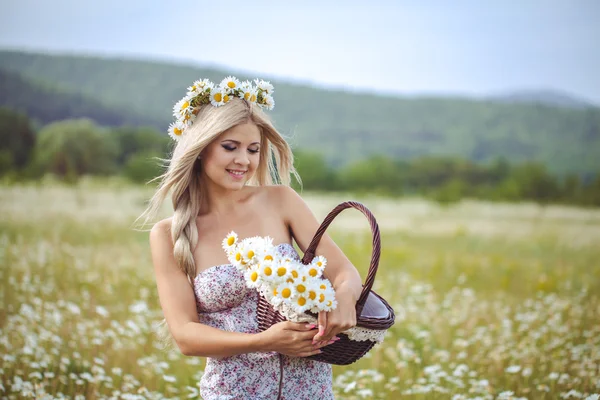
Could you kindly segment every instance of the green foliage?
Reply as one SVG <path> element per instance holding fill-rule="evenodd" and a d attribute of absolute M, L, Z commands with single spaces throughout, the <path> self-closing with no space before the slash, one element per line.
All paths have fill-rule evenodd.
<path fill-rule="evenodd" d="M 160 175 L 163 171 L 159 158 L 160 154 L 149 152 L 142 152 L 138 153 L 134 153 L 129 156 L 124 166 L 123 173 L 125 177 L 136 183 L 147 183 L 152 179 Z"/>
<path fill-rule="evenodd" d="M 40 132 L 35 151 L 35 165 L 41 171 L 54 174 L 69 180 L 74 180 L 79 176 L 88 174 L 95 175 L 104 175 L 116 172 L 116 160 L 118 153 L 118 145 L 106 132 L 89 120 L 85 119 L 79 119 L 52 123 L 43 128 Z"/>
<path fill-rule="evenodd" d="M 35 143 L 35 134 L 28 119 L 25 115 L 0 107 L 0 176 L 10 171 L 19 171 L 24 169 L 31 161 L 31 156 Z"/>
<path fill-rule="evenodd" d="M 455 98 L 405 98 L 338 91 L 329 91 L 303 86 L 275 82 L 277 106 L 271 114 L 282 132 L 294 132 L 299 149 L 321 154 L 330 166 L 341 167 L 377 155 L 406 160 L 428 156 L 445 156 L 471 160 L 481 165 L 503 157 L 512 163 L 536 162 L 545 165 L 551 174 L 578 173 L 596 173 L 600 165 L 600 112 L 598 108 L 570 109 L 530 103 L 508 104 L 498 101 L 486 101 Z M 104 105 L 142 120 L 144 125 L 151 125 L 165 132 L 170 121 L 172 105 L 182 97 L 191 82 L 202 76 L 218 81 L 231 72 L 154 62 L 74 56 L 58 56 L 1 51 L 3 70 L 20 73 L 27 82 L 52 82 L 52 96 L 38 96 L 23 103 L 50 108 L 67 94 L 79 97 L 81 105 L 93 99 L 97 107 Z M 123 124 L 114 116 L 88 115 L 103 125 L 116 126 Z M 28 109 L 31 116 L 37 118 L 45 110 Z M 56 112 L 56 119 L 82 116 L 76 113 L 69 116 Z M 78 102 L 67 100 L 71 107 Z M 238 76 L 242 79 L 253 78 L 248 76 Z M 141 125 L 135 122 L 127 122 L 132 125 Z"/>
<path fill-rule="evenodd" d="M 319 154 L 304 152 L 299 150 L 294 152 L 295 166 L 302 180 L 302 187 L 312 190 L 317 190 L 326 191 L 335 190 L 338 186 L 337 177 L 335 173 L 327 164 L 323 156 Z M 296 188 L 300 187 L 296 184 Z"/>

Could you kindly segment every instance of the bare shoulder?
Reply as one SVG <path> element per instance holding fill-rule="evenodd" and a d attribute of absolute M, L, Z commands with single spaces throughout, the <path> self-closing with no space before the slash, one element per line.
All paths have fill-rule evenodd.
<path fill-rule="evenodd" d="M 151 247 L 162 247 L 171 244 L 171 228 L 172 218 L 170 217 L 159 221 L 155 223 L 153 227 L 151 228 L 149 238 Z"/>

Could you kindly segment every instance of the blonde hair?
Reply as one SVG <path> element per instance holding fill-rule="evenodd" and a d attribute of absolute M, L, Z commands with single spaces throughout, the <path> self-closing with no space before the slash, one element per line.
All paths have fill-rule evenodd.
<path fill-rule="evenodd" d="M 285 139 L 275 128 L 269 118 L 258 106 L 238 98 L 232 98 L 225 106 L 215 107 L 209 104 L 201 107 L 193 125 L 187 129 L 174 148 L 171 158 L 166 160 L 166 172 L 154 179 L 160 182 L 146 209 L 140 218 L 144 217 L 144 225 L 156 215 L 162 204 L 170 192 L 174 212 L 171 224 L 171 237 L 173 245 L 173 254 L 178 267 L 186 274 L 191 286 L 195 277 L 196 267 L 192 252 L 198 242 L 198 235 L 196 221 L 204 195 L 204 189 L 200 183 L 201 163 L 198 157 L 204 149 L 228 129 L 243 123 L 252 122 L 259 128 L 261 136 L 260 160 L 255 174 L 247 184 L 260 186 L 276 184 L 290 186 L 292 174 L 300 183 L 300 178 L 293 165 L 293 153 Z M 163 344 L 168 345 L 172 342 L 166 322 L 164 319 L 159 328 L 159 335 Z"/>

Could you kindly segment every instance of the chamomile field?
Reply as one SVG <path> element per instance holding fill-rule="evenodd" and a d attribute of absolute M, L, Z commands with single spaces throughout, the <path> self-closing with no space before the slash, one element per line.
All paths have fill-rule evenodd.
<path fill-rule="evenodd" d="M 319 219 L 342 200 L 360 200 L 375 213 L 382 231 L 382 257 L 374 289 L 391 303 L 396 312 L 396 324 L 390 329 L 383 344 L 376 346 L 367 356 L 351 366 L 334 368 L 334 388 L 338 399 L 599 399 L 600 387 L 600 211 L 554 206 L 465 202 L 445 207 L 418 199 L 395 200 L 337 195 L 333 197 L 307 193 L 303 195 Z M 26 398 L 125 399 L 199 398 L 197 384 L 203 373 L 204 360 L 162 348 L 155 334 L 156 325 L 162 320 L 149 252 L 148 232 L 133 229 L 133 221 L 142 211 L 152 190 L 115 181 L 84 181 L 73 187 L 47 182 L 32 186 L 0 186 L 0 397 L 10 399 Z M 371 252 L 371 238 L 366 219 L 357 210 L 346 210 L 333 223 L 329 232 L 365 277 Z M 167 203 L 161 216 L 171 213 Z"/>

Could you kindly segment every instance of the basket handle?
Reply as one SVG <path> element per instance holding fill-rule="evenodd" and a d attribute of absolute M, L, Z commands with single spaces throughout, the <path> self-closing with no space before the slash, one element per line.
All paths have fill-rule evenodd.
<path fill-rule="evenodd" d="M 364 306 L 373 285 L 378 268 L 381 250 L 381 243 L 379 227 L 373 214 L 362 203 L 351 201 L 346 201 L 335 207 L 324 219 L 314 236 L 310 244 L 306 250 L 302 259 L 302 263 L 306 265 L 312 261 L 315 255 L 315 252 L 320 240 L 328 227 L 335 217 L 342 211 L 348 208 L 354 208 L 362 212 L 367 218 L 370 224 L 373 238 L 373 248 L 370 266 L 361 294 L 357 302 L 356 307 L 357 317 L 361 315 Z"/>

